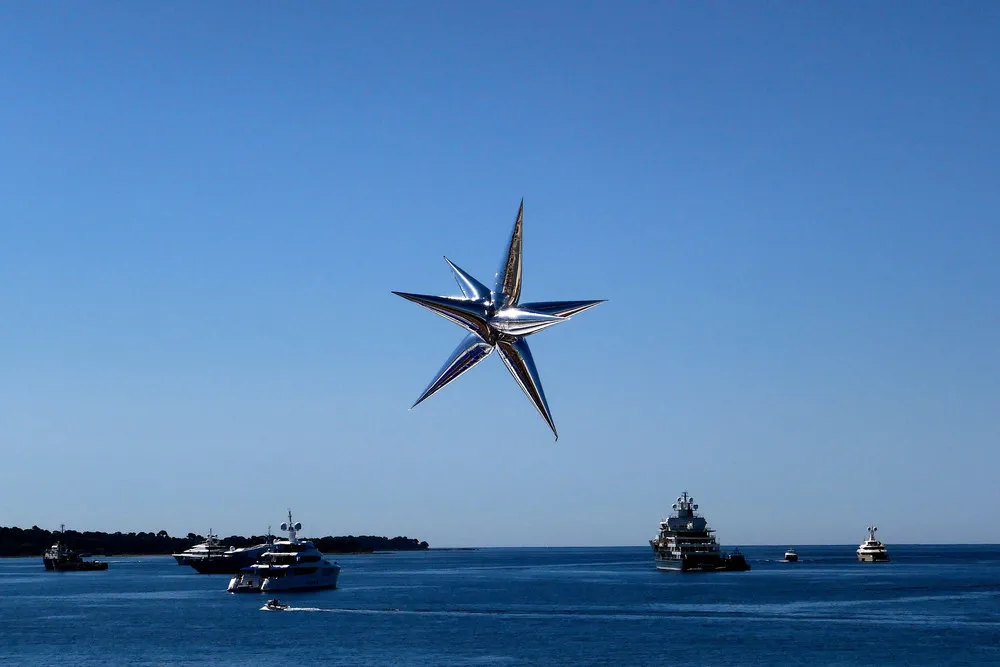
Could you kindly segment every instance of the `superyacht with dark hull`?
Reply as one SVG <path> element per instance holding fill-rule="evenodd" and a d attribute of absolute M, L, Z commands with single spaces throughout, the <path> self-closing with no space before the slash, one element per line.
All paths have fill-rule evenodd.
<path fill-rule="evenodd" d="M 706 519 L 696 514 L 698 506 L 685 491 L 672 507 L 674 514 L 661 521 L 659 535 L 649 542 L 654 552 L 656 567 L 660 570 L 688 572 L 735 571 L 749 571 L 750 567 L 743 555 L 736 549 L 731 555 L 722 552 L 712 530 L 708 527 Z"/>
<path fill-rule="evenodd" d="M 237 548 L 231 546 L 227 552 L 210 554 L 200 558 L 189 559 L 187 564 L 200 574 L 236 574 L 246 567 L 253 565 L 271 546 L 271 541 L 248 547 Z"/>

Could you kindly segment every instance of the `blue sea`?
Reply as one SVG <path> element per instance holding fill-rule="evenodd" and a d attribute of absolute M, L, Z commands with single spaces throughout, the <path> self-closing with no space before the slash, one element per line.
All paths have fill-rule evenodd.
<path fill-rule="evenodd" d="M 655 571 L 649 547 L 446 550 L 336 557 L 343 569 L 338 590 L 282 594 L 293 609 L 283 612 L 263 611 L 266 596 L 226 593 L 227 576 L 200 575 L 166 557 L 113 557 L 106 572 L 57 573 L 44 571 L 41 559 L 0 559 L 0 665 L 267 665 L 294 664 L 341 665 L 995 665 L 1000 664 L 1000 546 L 891 546 L 891 564 L 856 563 L 853 546 L 799 546 L 800 563 L 782 563 L 784 546 L 744 548 L 753 570 L 743 573 L 682 574 Z"/>

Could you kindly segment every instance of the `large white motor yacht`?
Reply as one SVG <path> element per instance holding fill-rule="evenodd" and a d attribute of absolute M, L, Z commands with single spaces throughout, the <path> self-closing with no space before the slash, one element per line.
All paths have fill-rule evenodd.
<path fill-rule="evenodd" d="M 857 556 L 859 561 L 864 562 L 886 562 L 890 560 L 888 552 L 886 547 L 883 543 L 876 539 L 875 534 L 878 530 L 877 526 L 868 526 L 869 538 L 861 544 L 857 550 Z"/>
<path fill-rule="evenodd" d="M 329 562 L 311 541 L 297 539 L 297 533 L 302 528 L 301 523 L 293 523 L 290 510 L 287 523 L 282 523 L 280 529 L 289 533 L 288 539 L 275 539 L 268 550 L 261 555 L 256 563 L 241 570 L 229 582 L 228 591 L 233 593 L 244 592 L 266 592 L 336 588 L 340 568 L 339 564 Z"/>
<path fill-rule="evenodd" d="M 193 561 L 200 560 L 213 556 L 218 556 L 227 552 L 228 548 L 221 544 L 218 539 L 218 536 L 214 535 L 210 529 L 206 540 L 182 552 L 173 554 L 172 555 L 179 565 L 190 565 Z"/>

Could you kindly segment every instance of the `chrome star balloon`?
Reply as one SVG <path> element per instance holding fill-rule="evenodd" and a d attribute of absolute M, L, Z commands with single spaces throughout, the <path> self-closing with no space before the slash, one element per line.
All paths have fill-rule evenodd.
<path fill-rule="evenodd" d="M 458 346 L 411 408 L 417 405 L 462 375 L 488 356 L 496 349 L 510 372 L 549 426 L 557 440 L 558 435 L 526 337 L 548 327 L 568 320 L 573 315 L 600 304 L 605 300 L 519 303 L 522 284 L 522 242 L 523 204 L 522 200 L 504 260 L 496 275 L 493 290 L 488 288 L 446 258 L 464 296 L 434 296 L 393 292 L 461 326 L 470 332 Z"/>

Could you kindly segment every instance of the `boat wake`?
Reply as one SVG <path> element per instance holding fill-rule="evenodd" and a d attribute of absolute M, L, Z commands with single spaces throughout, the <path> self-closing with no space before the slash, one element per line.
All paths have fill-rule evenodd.
<path fill-rule="evenodd" d="M 1000 628 L 1000 622 L 948 616 L 907 614 L 899 617 L 886 618 L 866 614 L 841 616 L 828 609 L 800 609 L 794 607 L 823 605 L 773 605 L 776 609 L 767 609 L 770 605 L 679 605 L 654 605 L 654 608 L 625 610 L 615 609 L 480 609 L 458 608 L 453 609 L 339 608 L 289 607 L 282 611 L 315 612 L 334 614 L 369 615 L 392 614 L 403 616 L 476 617 L 488 616 L 513 618 L 544 619 L 572 617 L 611 621 L 641 621 L 679 617 L 722 620 L 736 618 L 746 621 L 771 622 L 776 619 L 805 622 L 872 623 L 884 624 L 964 626 Z M 838 606 L 849 606 L 861 601 L 842 601 Z M 262 611 L 275 611 L 265 606 L 260 607 Z"/>
<path fill-rule="evenodd" d="M 426 611 L 412 612 L 405 612 L 398 609 L 391 608 L 381 609 L 363 609 L 341 608 L 294 607 L 288 607 L 281 609 L 276 609 L 269 607 L 265 604 L 259 610 L 264 611 L 307 612 L 341 613 L 358 614 L 406 613 L 435 613 Z"/>

